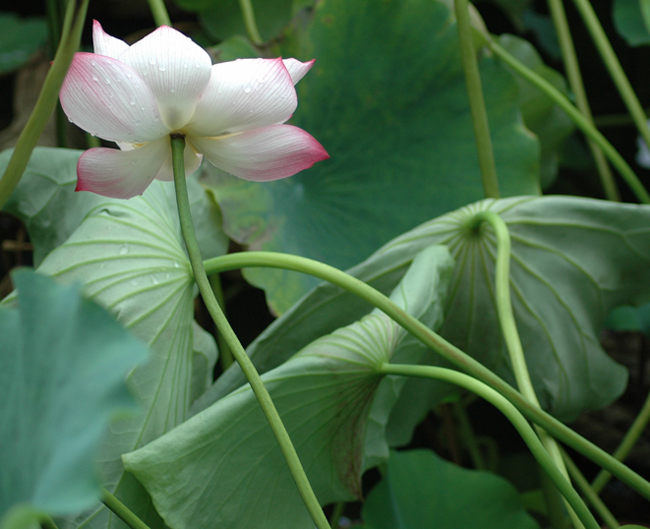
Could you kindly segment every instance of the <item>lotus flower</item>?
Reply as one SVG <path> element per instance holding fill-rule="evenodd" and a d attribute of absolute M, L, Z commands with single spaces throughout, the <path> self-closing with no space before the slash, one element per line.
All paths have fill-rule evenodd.
<path fill-rule="evenodd" d="M 183 134 L 186 138 L 185 163 L 187 175 L 197 170 L 203 157 L 218 167 L 241 178 L 258 181 L 269 181 L 290 176 L 329 156 L 321 145 L 303 129 L 284 124 L 298 105 L 294 86 L 311 68 L 313 61 L 305 63 L 292 59 L 244 59 L 213 65 L 207 52 L 181 33 L 169 27 L 162 26 L 131 46 L 105 33 L 96 20 L 93 27 L 94 53 L 76 53 L 60 93 L 61 104 L 70 121 L 95 136 L 117 143 L 120 149 L 92 148 L 79 158 L 77 189 L 117 198 L 129 198 L 143 193 L 154 178 L 165 181 L 173 180 L 169 134 Z"/>

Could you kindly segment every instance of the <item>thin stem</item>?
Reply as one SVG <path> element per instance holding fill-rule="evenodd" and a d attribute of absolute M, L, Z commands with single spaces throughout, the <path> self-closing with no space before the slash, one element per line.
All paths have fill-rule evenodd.
<path fill-rule="evenodd" d="M 623 461 L 627 456 L 635 445 L 638 440 L 650 421 L 650 393 L 649 393 L 643 406 L 624 438 L 620 445 L 612 456 L 619 461 Z M 611 478 L 611 474 L 602 469 L 593 482 L 592 487 L 596 493 L 599 493 Z"/>
<path fill-rule="evenodd" d="M 496 168 L 482 86 L 476 55 L 476 49 L 473 42 L 468 0 L 454 0 L 458 31 L 460 48 L 471 113 L 479 164 L 485 198 L 500 198 Z"/>
<path fill-rule="evenodd" d="M 577 106 L 587 120 L 593 125 L 593 117 L 590 109 L 581 74 L 562 0 L 548 0 L 548 5 L 553 19 L 562 53 L 566 73 L 571 89 L 575 96 Z M 603 153 L 593 140 L 587 138 L 588 143 L 598 170 L 605 194 L 608 200 L 620 201 L 620 196 L 612 174 Z"/>
<path fill-rule="evenodd" d="M 497 251 L 495 277 L 496 302 L 498 317 L 517 384 L 519 390 L 523 396 L 538 407 L 541 407 L 533 386 L 527 366 L 512 307 L 510 291 L 510 274 L 511 242 L 507 225 L 499 215 L 492 211 L 483 211 L 474 216 L 471 223 L 478 229 L 481 223 L 486 222 L 493 228 L 497 241 Z M 538 433 L 551 458 L 562 474 L 567 480 L 569 476 L 557 442 L 542 429 L 538 429 Z M 580 529 L 582 525 L 573 512 L 570 506 L 566 506 L 575 528 Z"/>
<path fill-rule="evenodd" d="M 22 177 L 32 152 L 38 140 L 58 102 L 58 94 L 74 54 L 78 49 L 89 0 L 69 0 L 59 45 L 53 63 L 46 77 L 37 102 L 28 121 L 20 135 L 6 169 L 0 181 L 0 208 L 1 210 Z"/>
<path fill-rule="evenodd" d="M 381 310 L 429 348 L 463 371 L 480 380 L 500 393 L 513 403 L 526 418 L 539 425 L 556 438 L 570 446 L 602 467 L 607 469 L 650 501 L 650 483 L 626 466 L 523 397 L 517 390 L 473 358 L 447 341 L 396 305 L 387 297 L 366 283 L 344 272 L 325 264 L 299 256 L 270 252 L 240 252 L 211 259 L 205 262 L 205 267 L 209 274 L 230 270 L 253 267 L 266 267 L 297 271 L 311 275 L 338 286 L 360 297 Z"/>
<path fill-rule="evenodd" d="M 157 26 L 163 26 L 163 25 L 171 27 L 172 25 L 170 18 L 163 0 L 148 0 L 149 5 L 154 21 Z"/>
<path fill-rule="evenodd" d="M 491 38 L 483 37 L 483 42 L 490 48 L 493 53 L 511 67 L 517 74 L 526 79 L 545 93 L 572 119 L 578 128 L 597 144 L 637 197 L 641 203 L 650 204 L 650 196 L 634 172 L 627 163 L 607 140 L 560 91 L 515 58 Z M 483 35 L 480 33 L 475 31 L 475 35 Z"/>
<path fill-rule="evenodd" d="M 251 0 L 239 0 L 239 2 L 247 33 L 252 43 L 257 46 L 262 46 L 264 42 L 259 32 L 256 22 L 254 11 Z"/>
<path fill-rule="evenodd" d="M 454 404 L 455 415 L 458 422 L 460 436 L 462 441 L 469 452 L 475 469 L 480 470 L 488 470 L 479 446 L 476 441 L 476 437 L 474 432 L 463 402 L 460 400 Z"/>
<path fill-rule="evenodd" d="M 599 525 L 583 501 L 554 463 L 534 431 L 516 407 L 498 392 L 479 381 L 465 374 L 449 369 L 429 366 L 399 365 L 384 363 L 379 370 L 383 375 L 391 375 L 414 376 L 446 381 L 464 388 L 478 395 L 492 404 L 501 411 L 517 430 L 532 453 L 578 516 L 587 529 L 600 529 Z"/>
<path fill-rule="evenodd" d="M 640 134 L 650 148 L 650 131 L 645 113 L 605 33 L 591 5 L 589 0 L 573 0 L 576 6 L 610 74 Z"/>
<path fill-rule="evenodd" d="M 217 302 L 205 271 L 195 234 L 192 220 L 185 176 L 184 158 L 185 138 L 180 135 L 171 135 L 171 141 L 175 188 L 181 228 L 195 279 L 206 306 L 215 323 L 245 375 L 271 427 L 303 500 L 313 520 L 319 529 L 330 529 L 329 524 L 312 489 L 295 449 L 270 396 L 253 364 L 246 353 Z"/>
<path fill-rule="evenodd" d="M 562 455 L 566 463 L 566 465 L 573 480 L 582 492 L 583 495 L 601 517 L 609 529 L 617 529 L 621 526 L 598 495 L 593 489 L 587 480 L 574 462 L 564 450 L 562 450 Z"/>
<path fill-rule="evenodd" d="M 331 529 L 339 529 L 339 521 L 344 511 L 345 507 L 345 502 L 339 502 L 334 505 L 334 508 L 330 517 L 330 523 Z"/>
<path fill-rule="evenodd" d="M 101 499 L 102 503 L 132 529 L 151 529 L 145 523 L 126 506 L 112 494 L 105 489 L 103 489 Z"/>

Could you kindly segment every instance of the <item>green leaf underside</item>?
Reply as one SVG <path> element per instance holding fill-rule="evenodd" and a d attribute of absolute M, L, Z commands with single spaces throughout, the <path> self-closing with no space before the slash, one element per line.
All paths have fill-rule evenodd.
<path fill-rule="evenodd" d="M 638 305 L 648 302 L 650 295 L 642 287 L 650 278 L 650 208 L 571 197 L 527 197 L 480 202 L 426 223 L 390 242 L 365 262 L 350 271 L 383 292 L 389 292 L 399 280 L 411 258 L 424 247 L 433 244 L 447 244 L 457 264 L 445 309 L 445 321 L 440 334 L 512 382 L 509 363 L 499 329 L 494 302 L 494 276 L 495 240 L 489 229 L 476 236 L 466 228 L 467 222 L 480 210 L 489 209 L 499 213 L 507 224 L 512 237 L 511 288 L 514 313 L 535 388 L 544 407 L 557 416 L 569 420 L 583 410 L 602 408 L 621 393 L 626 383 L 626 371 L 607 356 L 599 345 L 599 335 L 608 314 L 614 307 L 625 304 Z M 271 369 L 312 340 L 363 315 L 368 310 L 366 303 L 332 286 L 324 285 L 317 288 L 265 331 L 247 350 L 260 371 Z M 244 383 L 237 369 L 230 369 L 204 398 L 218 398 Z"/>
<path fill-rule="evenodd" d="M 641 0 L 614 0 L 613 7 L 613 21 L 617 32 L 628 44 L 633 47 L 650 44 L 650 32 L 646 24 L 641 5 Z"/>
<path fill-rule="evenodd" d="M 127 332 L 102 308 L 81 296 L 79 285 L 62 286 L 45 276 L 25 270 L 12 274 L 18 290 L 17 308 L 0 307 L 0 414 L 3 418 L 0 422 L 0 519 L 15 505 L 24 504 L 33 509 L 51 514 L 71 514 L 98 504 L 100 491 L 96 474 L 95 459 L 109 422 L 118 412 L 135 411 L 136 406 L 124 383 L 125 375 L 147 356 L 146 347 Z"/>
<path fill-rule="evenodd" d="M 135 474 L 151 494 L 158 510 L 173 529 L 202 527 L 274 529 L 278 527 L 313 528 L 313 523 L 302 502 L 275 440 L 250 387 L 246 386 L 222 399 L 174 430 L 136 452 L 124 456 L 126 468 Z M 361 320 L 313 342 L 286 363 L 262 377 L 291 437 L 319 501 L 323 504 L 361 499 L 360 477 L 364 468 L 371 464 L 365 454 L 371 453 L 372 463 L 376 464 L 388 458 L 388 449 L 383 433 L 392 407 L 399 395 L 405 379 L 382 388 L 383 381 L 377 373 L 379 367 L 399 352 L 406 333 L 383 313 L 374 312 Z M 428 322 L 440 323 L 442 300 L 452 262 L 444 247 L 430 247 L 420 254 L 393 296 L 395 302 Z"/>
<path fill-rule="evenodd" d="M 383 480 L 370 492 L 364 505 L 362 515 L 367 529 L 415 529 L 432 526 L 438 529 L 457 529 L 463 527 L 479 527 L 483 529 L 538 529 L 539 525 L 523 508 L 516 489 L 504 479 L 488 472 L 470 470 L 462 468 L 442 459 L 434 453 L 422 449 L 405 452 L 391 452 L 387 472 Z"/>
<path fill-rule="evenodd" d="M 311 257 L 344 269 L 355 265 L 392 238 L 433 217 L 483 197 L 465 85 L 457 43 L 457 28 L 450 10 L 442 4 L 431 0 L 356 0 L 325 0 L 317 5 L 311 25 L 305 30 L 296 29 L 282 44 L 282 54 L 304 60 L 317 59 L 310 73 L 298 83 L 299 107 L 291 123 L 311 133 L 327 150 L 332 157 L 290 178 L 269 183 L 249 183 L 208 167 L 207 179 L 224 213 L 224 228 L 231 237 L 253 249 L 274 250 Z M 517 85 L 511 75 L 491 58 L 483 57 L 480 63 L 502 195 L 538 194 L 539 144 L 523 126 L 517 106 Z M 265 289 L 270 306 L 281 314 L 318 282 L 306 276 L 275 270 L 246 270 L 246 278 Z"/>
<path fill-rule="evenodd" d="M 37 17 L 21 18 L 12 13 L 0 13 L 0 74 L 8 73 L 18 69 L 26 63 L 35 52 L 45 44 L 48 33 L 47 24 L 44 18 Z"/>
<path fill-rule="evenodd" d="M 32 161 L 8 207 L 9 211 L 25 219 L 36 246 L 48 249 L 61 239 L 66 240 L 46 256 L 38 270 L 67 282 L 78 281 L 84 284 L 84 292 L 109 310 L 142 341 L 150 347 L 151 358 L 147 364 L 131 373 L 126 383 L 145 411 L 143 415 L 114 427 L 102 446 L 99 457 L 104 484 L 152 527 L 162 527 L 162 522 L 155 512 L 147 493 L 137 481 L 123 469 L 120 455 L 144 445 L 185 420 L 192 400 L 207 383 L 208 372 L 216 357 L 216 347 L 212 338 L 195 324 L 193 317 L 194 283 L 180 233 L 172 183 L 154 181 L 143 196 L 124 201 L 73 191 L 76 172 L 71 160 L 81 152 L 63 151 L 60 158 L 56 150 L 42 149 Z M 210 235 L 218 232 L 217 214 L 200 188 L 190 178 L 188 182 L 193 197 L 192 201 L 204 253 L 214 255 L 223 250 L 224 244 Z M 92 513 L 86 513 L 69 523 L 71 527 L 98 528 L 121 528 L 127 526 L 103 508 Z M 45 162 L 49 156 L 53 170 L 49 171 Z M 200 343 L 198 349 L 194 347 L 195 335 Z M 192 389 L 192 379 L 201 385 Z M 59 527 L 68 527 L 62 520 Z"/>
<path fill-rule="evenodd" d="M 217 40 L 224 40 L 237 35 L 247 35 L 239 0 L 219 0 L 219 2 L 202 0 L 180 0 L 180 5 L 188 5 L 187 10 L 198 11 L 200 24 L 210 36 Z M 256 22 L 260 35 L 265 42 L 278 37 L 290 21 L 293 13 L 293 0 L 251 0 Z"/>

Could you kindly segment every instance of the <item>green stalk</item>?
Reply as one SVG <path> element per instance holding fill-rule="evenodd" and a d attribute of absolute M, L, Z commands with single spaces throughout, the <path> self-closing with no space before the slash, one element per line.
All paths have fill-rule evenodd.
<path fill-rule="evenodd" d="M 648 128 L 646 115 L 606 35 L 591 5 L 588 0 L 573 0 L 600 54 L 602 59 L 624 102 L 640 134 L 650 148 L 650 129 Z"/>
<path fill-rule="evenodd" d="M 491 38 L 483 37 L 481 33 L 475 31 L 475 35 L 481 35 L 484 43 L 490 48 L 493 53 L 507 64 L 519 75 L 530 82 L 545 93 L 573 120 L 576 125 L 586 136 L 597 144 L 637 197 L 641 203 L 650 204 L 650 196 L 634 172 L 627 163 L 607 140 L 561 92 L 540 76 L 524 65 L 510 54 Z"/>
<path fill-rule="evenodd" d="M 192 220 L 185 176 L 184 157 L 185 140 L 182 135 L 174 134 L 171 139 L 173 170 L 179 216 L 182 231 L 195 279 L 204 302 L 218 329 L 226 341 L 233 355 L 240 366 L 250 384 L 275 436 L 306 507 L 318 529 L 331 529 L 312 489 L 295 449 L 270 396 L 259 375 L 231 327 L 214 295 L 205 271 L 195 234 Z"/>
<path fill-rule="evenodd" d="M 468 0 L 454 0 L 462 62 L 468 94 L 479 164 L 483 186 L 485 198 L 499 198 L 500 196 L 496 169 L 486 109 L 484 99 L 481 80 L 472 33 Z"/>
<path fill-rule="evenodd" d="M 562 450 L 562 455 L 565 459 L 566 465 L 574 481 L 578 486 L 587 500 L 594 508 L 603 520 L 609 529 L 618 529 L 620 525 L 590 484 L 573 461 L 566 452 Z"/>
<path fill-rule="evenodd" d="M 231 352 L 226 341 L 220 332 L 217 329 L 216 337 L 219 355 L 219 359 L 222 371 L 225 371 L 233 364 L 234 360 Z M 225 311 L 226 307 L 220 276 L 217 274 L 209 276 L 209 281 L 214 294 L 225 316 Z"/>
<path fill-rule="evenodd" d="M 172 24 L 165 5 L 163 0 L 148 0 L 150 10 L 154 19 L 155 24 L 158 26 L 163 26 L 163 25 L 171 27 Z"/>
<path fill-rule="evenodd" d="M 334 506 L 330 519 L 330 523 L 331 529 L 339 529 L 339 521 L 344 511 L 346 504 L 345 502 L 337 502 Z"/>
<path fill-rule="evenodd" d="M 78 50 L 88 4 L 88 0 L 69 0 L 59 45 L 51 67 L 47 75 L 34 109 L 25 127 L 21 133 L 6 169 L 0 181 L 0 208 L 1 210 L 22 177 L 32 152 L 38 140 L 58 102 L 58 95 L 74 54 Z"/>
<path fill-rule="evenodd" d="M 476 437 L 474 432 L 463 402 L 460 400 L 454 404 L 455 415 L 458 422 L 460 435 L 463 442 L 469 452 L 475 469 L 478 470 L 488 470 L 477 442 L 476 441 Z"/>
<path fill-rule="evenodd" d="M 425 345 L 460 369 L 496 390 L 512 402 L 527 419 L 540 426 L 557 439 L 565 443 L 610 472 L 650 501 L 650 483 L 626 466 L 523 397 L 517 390 L 473 358 L 447 341 L 396 305 L 387 297 L 366 283 L 346 273 L 328 265 L 302 257 L 274 252 L 241 252 L 207 260 L 204 265 L 209 274 L 237 269 L 253 267 L 266 267 L 297 271 L 311 275 L 338 286 L 368 301 L 371 305 L 380 309 Z"/>
<path fill-rule="evenodd" d="M 47 529 L 58 529 L 51 517 L 47 513 L 36 510 L 28 504 L 18 504 L 10 508 L 0 519 L 0 529 L 23 529 L 26 527 L 31 527 L 35 524 L 41 525 Z"/>
<path fill-rule="evenodd" d="M 121 519 L 126 524 L 132 529 L 150 529 L 145 523 L 126 506 L 112 494 L 103 488 L 101 499 L 102 503 Z"/>
<path fill-rule="evenodd" d="M 257 46 L 262 46 L 264 42 L 259 32 L 257 25 L 251 0 L 239 0 L 239 2 L 246 29 L 249 37 L 252 43 Z"/>
<path fill-rule="evenodd" d="M 380 372 L 385 375 L 391 375 L 414 376 L 445 381 L 459 386 L 478 395 L 492 404 L 504 414 L 517 430 L 536 459 L 556 486 L 587 529 L 601 529 L 599 525 L 585 504 L 566 478 L 556 466 L 532 428 L 514 405 L 498 392 L 479 381 L 467 375 L 450 369 L 430 366 L 408 365 L 397 365 L 385 363 L 381 366 Z"/>
<path fill-rule="evenodd" d="M 548 0 L 548 5 L 553 19 L 562 53 L 565 69 L 571 90 L 575 95 L 577 107 L 593 127 L 593 117 L 589 105 L 571 35 L 562 0 Z M 620 195 L 616 186 L 613 176 L 602 151 L 591 138 L 587 138 L 588 143 L 599 173 L 605 194 L 608 200 L 620 201 Z"/>
<path fill-rule="evenodd" d="M 623 461 L 627 456 L 635 445 L 638 440 L 650 421 L 650 395 L 649 393 L 641 410 L 622 441 L 620 445 L 612 456 L 619 461 Z M 605 470 L 601 470 L 593 482 L 592 487 L 596 493 L 599 493 L 611 478 L 611 474 Z"/>
<path fill-rule="evenodd" d="M 479 228 L 482 222 L 486 222 L 493 228 L 497 241 L 497 250 L 495 278 L 496 302 L 498 317 L 518 387 L 523 396 L 538 407 L 541 407 L 533 386 L 527 366 L 523 349 L 517 328 L 512 307 L 510 291 L 510 278 L 509 269 L 511 253 L 511 241 L 507 225 L 498 214 L 492 211 L 483 211 L 474 216 L 472 223 L 473 227 Z M 538 429 L 538 435 L 554 463 L 568 481 L 569 475 L 557 442 L 542 429 Z M 571 507 L 567 505 L 569 514 L 575 527 L 581 529 L 582 525 Z"/>

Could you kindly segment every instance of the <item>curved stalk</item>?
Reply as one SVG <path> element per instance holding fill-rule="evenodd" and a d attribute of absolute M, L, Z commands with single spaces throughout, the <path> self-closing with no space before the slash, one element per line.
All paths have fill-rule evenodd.
<path fill-rule="evenodd" d="M 101 500 L 103 504 L 124 522 L 127 525 L 132 529 L 151 529 L 143 521 L 111 493 L 104 489 L 103 488 Z"/>
<path fill-rule="evenodd" d="M 172 25 L 170 18 L 163 0 L 148 0 L 149 5 L 154 21 L 157 26 L 161 26 L 165 25 L 171 27 Z"/>
<path fill-rule="evenodd" d="M 445 381 L 462 387 L 478 395 L 492 404 L 500 410 L 515 427 L 534 456 L 579 518 L 586 529 L 601 529 L 599 525 L 585 504 L 566 478 L 556 466 L 532 428 L 515 406 L 499 393 L 486 385 L 467 375 L 450 369 L 429 366 L 399 365 L 385 363 L 381 366 L 380 373 L 387 375 L 415 376 Z"/>
<path fill-rule="evenodd" d="M 549 96 L 574 122 L 583 133 L 597 144 L 637 197 L 639 201 L 645 204 L 650 204 L 650 195 L 629 165 L 608 141 L 560 91 L 515 58 L 491 38 L 487 38 L 479 32 L 474 34 L 481 37 L 484 44 L 488 46 L 493 53 L 511 67 L 516 73 L 530 82 Z"/>
<path fill-rule="evenodd" d="M 478 228 L 482 222 L 486 222 L 493 228 L 497 241 L 497 250 L 495 278 L 496 302 L 498 317 L 504 339 L 518 387 L 523 396 L 538 407 L 541 407 L 533 386 L 527 366 L 512 307 L 510 291 L 510 273 L 511 241 L 507 225 L 499 215 L 492 211 L 483 211 L 474 216 L 472 220 L 473 227 Z M 569 477 L 558 443 L 542 429 L 538 427 L 537 432 L 543 444 L 554 463 L 568 481 Z M 566 505 L 574 526 L 578 529 L 582 528 L 581 520 L 577 519 L 570 505 Z"/>
<path fill-rule="evenodd" d="M 460 369 L 491 387 L 510 400 L 526 418 L 540 426 L 550 434 L 609 471 L 622 481 L 650 500 L 650 483 L 625 465 L 532 403 L 506 382 L 477 361 L 447 341 L 393 303 L 390 299 L 366 283 L 340 270 L 320 262 L 297 256 L 271 252 L 241 252 L 207 260 L 204 264 L 207 273 L 216 273 L 230 270 L 253 267 L 270 267 L 296 271 L 314 276 L 338 286 L 366 300 L 373 306 L 378 308 L 398 323 L 425 345 Z"/>
<path fill-rule="evenodd" d="M 485 198 L 499 198 L 500 196 L 495 162 L 481 80 L 472 33 L 468 0 L 454 0 L 455 11 L 456 15 L 461 55 L 468 95 L 477 151 Z"/>
<path fill-rule="evenodd" d="M 239 2 L 247 33 L 252 43 L 260 47 L 264 42 L 260 34 L 256 23 L 253 6 L 251 0 L 239 0 Z"/>
<path fill-rule="evenodd" d="M 185 147 L 185 140 L 183 135 L 173 134 L 171 140 L 173 169 L 177 203 L 181 228 L 196 282 L 207 309 L 246 377 L 274 434 L 304 503 L 318 529 L 331 529 L 314 493 L 289 436 L 270 396 L 257 371 L 231 327 L 216 299 L 205 271 L 195 234 L 191 214 L 186 182 L 183 151 Z"/>

